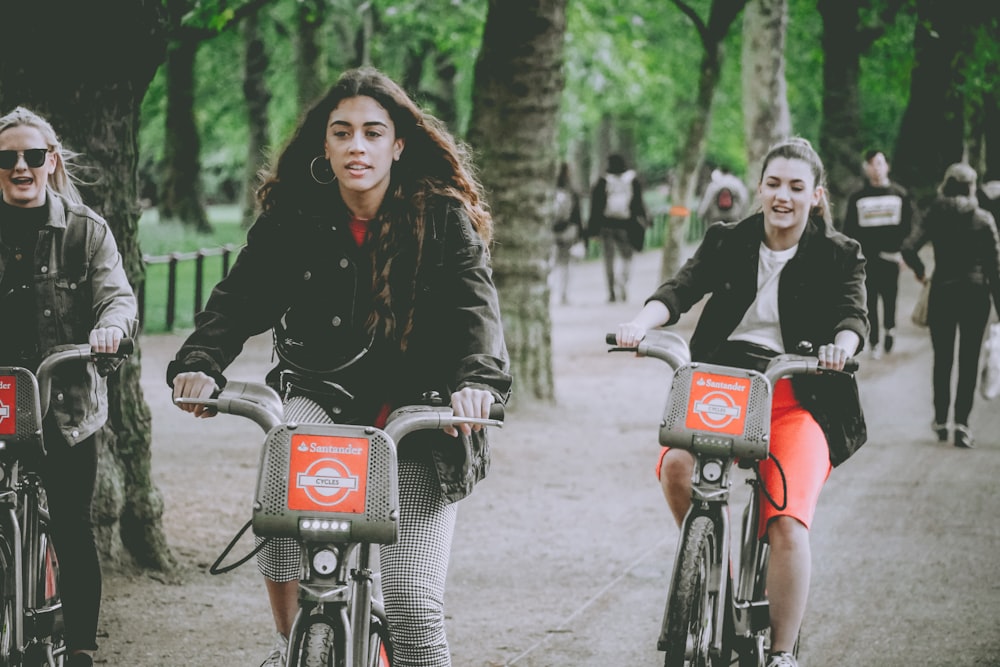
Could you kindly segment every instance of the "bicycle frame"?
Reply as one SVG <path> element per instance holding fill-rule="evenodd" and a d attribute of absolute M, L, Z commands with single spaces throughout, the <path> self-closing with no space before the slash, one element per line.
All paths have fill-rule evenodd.
<path fill-rule="evenodd" d="M 746 369 L 690 362 L 686 341 L 671 331 L 653 330 L 634 348 L 614 348 L 610 351 L 632 350 L 639 356 L 650 356 L 666 362 L 674 372 L 659 434 L 660 445 L 691 451 L 694 460 L 690 508 L 682 521 L 667 604 L 657 647 L 667 652 L 666 665 L 704 664 L 729 665 L 732 649 L 740 653 L 740 664 L 763 664 L 766 634 L 771 622 L 764 584 L 770 554 L 768 544 L 758 538 L 760 481 L 755 473 L 748 481 L 752 489 L 742 516 L 738 561 L 732 557 L 729 509 L 733 470 L 736 464 L 747 467 L 768 457 L 772 387 L 779 379 L 793 375 L 842 372 L 822 368 L 815 357 L 787 354 L 773 358 L 764 373 Z M 705 607 L 710 605 L 711 625 L 706 631 Z M 854 371 L 858 364 L 851 359 L 844 372 Z M 605 342 L 615 345 L 615 335 L 608 334 Z"/>
<path fill-rule="evenodd" d="M 88 344 L 68 347 L 46 357 L 35 373 L 19 367 L 0 367 L 0 535 L 8 548 L 13 577 L 3 579 L 3 586 L 12 583 L 13 591 L 3 591 L 3 605 L 8 598 L 14 600 L 11 612 L 11 645 L 3 647 L 15 665 L 61 665 L 64 656 L 62 608 L 59 592 L 59 566 L 46 530 L 49 519 L 42 480 L 34 465 L 45 456 L 42 421 L 48 410 L 53 370 L 61 364 L 75 360 L 91 360 L 99 356 L 122 358 L 133 351 L 132 340 L 124 339 L 115 355 L 92 355 Z M 5 607 L 0 612 L 5 615 L 9 612 Z"/>

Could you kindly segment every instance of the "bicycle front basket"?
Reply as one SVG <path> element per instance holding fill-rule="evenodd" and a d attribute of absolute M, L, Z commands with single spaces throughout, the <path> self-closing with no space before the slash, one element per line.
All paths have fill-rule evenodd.
<path fill-rule="evenodd" d="M 388 435 L 374 427 L 330 424 L 285 424 L 274 428 L 268 435 L 262 453 L 252 520 L 254 534 L 261 536 L 288 537 L 307 542 L 344 542 L 393 543 L 397 537 L 399 511 L 395 447 Z"/>
<path fill-rule="evenodd" d="M 660 445 L 695 451 L 702 454 L 726 457 L 734 456 L 746 459 L 762 459 L 767 457 L 772 393 L 770 383 L 764 375 L 756 371 L 710 364 L 695 363 L 682 366 L 675 372 L 659 433 Z"/>
<path fill-rule="evenodd" d="M 0 367 L 0 456 L 9 455 L 19 457 L 26 453 L 41 451 L 42 443 L 41 412 L 37 380 L 31 372 L 22 367 Z"/>

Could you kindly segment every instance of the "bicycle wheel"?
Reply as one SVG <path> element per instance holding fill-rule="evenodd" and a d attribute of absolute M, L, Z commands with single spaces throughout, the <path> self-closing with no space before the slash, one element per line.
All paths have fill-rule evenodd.
<path fill-rule="evenodd" d="M 12 664 L 12 655 L 15 651 L 15 621 L 17 613 L 15 596 L 16 588 L 13 551 L 7 538 L 6 527 L 0 535 L 0 624 L 0 664 L 5 665 Z"/>
<path fill-rule="evenodd" d="M 335 650 L 336 640 L 334 628 L 323 622 L 317 622 L 309 625 L 304 634 L 299 652 L 299 658 L 298 663 L 299 667 L 340 667 L 336 659 Z"/>
<path fill-rule="evenodd" d="M 369 635 L 369 654 L 367 663 L 368 667 L 391 667 L 391 644 L 389 639 L 388 630 L 384 623 L 376 616 L 373 615 Z"/>
<path fill-rule="evenodd" d="M 674 570 L 674 576 L 665 614 L 666 623 L 665 636 L 665 667 L 720 667 L 728 664 L 728 660 L 714 659 L 710 656 L 710 646 L 715 630 L 714 626 L 719 598 L 726 591 L 712 591 L 708 577 L 718 553 L 716 541 L 714 522 L 710 517 L 700 516 L 692 520 L 682 540 Z"/>

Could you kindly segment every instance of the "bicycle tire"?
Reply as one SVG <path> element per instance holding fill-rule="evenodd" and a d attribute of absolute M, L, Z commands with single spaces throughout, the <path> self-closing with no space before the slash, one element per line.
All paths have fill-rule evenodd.
<path fill-rule="evenodd" d="M 391 643 L 389 638 L 388 629 L 377 616 L 373 615 L 369 635 L 369 654 L 367 663 L 367 667 L 391 667 L 392 661 Z"/>
<path fill-rule="evenodd" d="M 303 635 L 298 662 L 299 667 L 338 667 L 335 647 L 336 639 L 334 628 L 324 622 L 310 623 Z"/>
<path fill-rule="evenodd" d="M 0 535 L 0 624 L 0 664 L 5 665 L 12 664 L 12 655 L 15 651 L 14 625 L 17 612 L 15 594 L 16 588 L 13 551 L 7 536 L 7 529 L 6 525 Z"/>
<path fill-rule="evenodd" d="M 708 574 L 718 554 L 714 520 L 706 515 L 694 518 L 688 525 L 679 549 L 665 615 L 666 624 L 665 667 L 717 667 L 728 666 L 728 660 L 715 659 L 710 656 L 710 649 L 719 598 L 725 591 L 713 594 L 709 589 Z"/>

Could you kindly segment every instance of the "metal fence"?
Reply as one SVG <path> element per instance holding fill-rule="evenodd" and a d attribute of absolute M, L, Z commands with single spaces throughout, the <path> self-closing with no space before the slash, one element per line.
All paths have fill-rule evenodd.
<path fill-rule="evenodd" d="M 203 298 L 205 290 L 205 262 L 208 257 L 221 257 L 221 267 L 223 277 L 228 273 L 233 253 L 239 250 L 238 246 L 228 244 L 217 248 L 204 248 L 189 252 L 174 252 L 167 255 L 157 256 L 143 255 L 143 260 L 146 266 L 164 264 L 168 265 L 166 286 L 166 306 L 165 325 L 167 331 L 172 331 L 176 322 L 178 295 L 178 267 L 181 262 L 193 261 L 195 270 L 193 291 L 194 295 L 193 311 L 195 315 L 203 309 Z M 144 281 L 137 295 L 139 310 L 140 326 L 144 325 L 146 320 L 146 294 L 148 282 Z"/>

